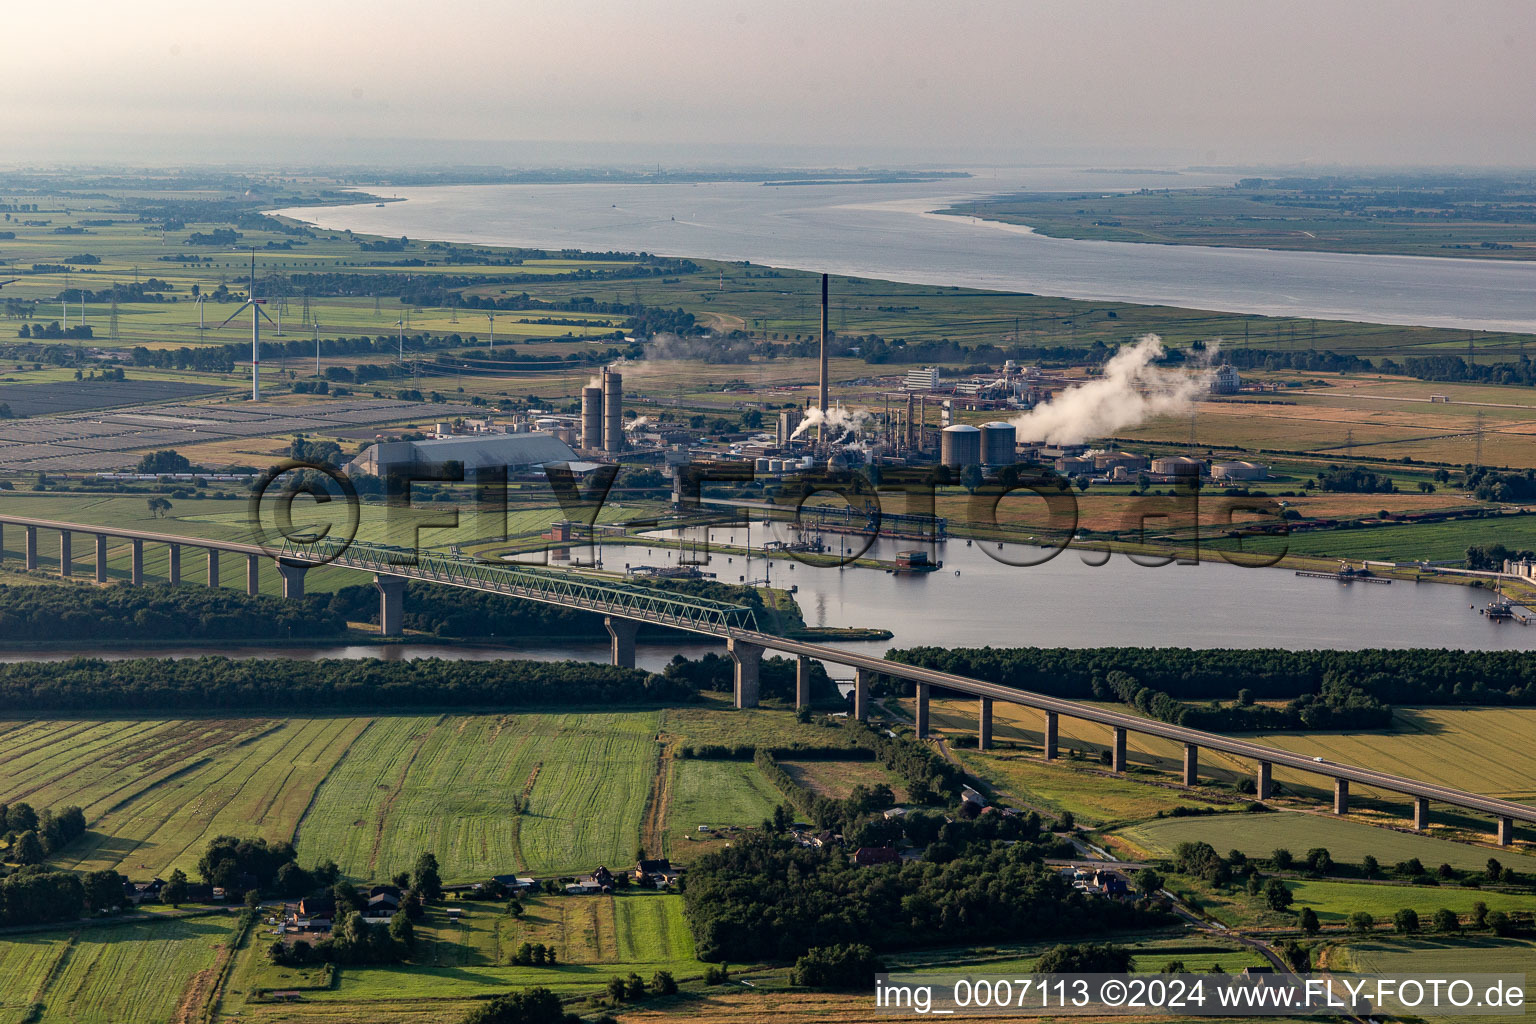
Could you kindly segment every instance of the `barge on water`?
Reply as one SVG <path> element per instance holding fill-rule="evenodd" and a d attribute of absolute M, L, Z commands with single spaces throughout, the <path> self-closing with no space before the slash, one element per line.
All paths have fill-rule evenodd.
<path fill-rule="evenodd" d="M 1393 583 L 1391 579 L 1376 576 L 1370 569 L 1364 567 L 1356 569 L 1346 563 L 1341 561 L 1337 570 L 1332 573 L 1313 571 L 1296 571 L 1295 576 L 1328 579 L 1346 583 L 1360 582 L 1380 584 L 1388 584 Z"/>
<path fill-rule="evenodd" d="M 926 551 L 918 550 L 904 550 L 897 553 L 895 564 L 888 572 L 899 575 L 925 573 L 937 571 L 943 567 L 943 562 L 930 559 Z"/>

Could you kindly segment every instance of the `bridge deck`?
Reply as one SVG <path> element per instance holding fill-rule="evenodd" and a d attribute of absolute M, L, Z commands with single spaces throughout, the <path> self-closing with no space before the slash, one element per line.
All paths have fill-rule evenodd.
<path fill-rule="evenodd" d="M 422 555 L 359 544 L 336 555 L 337 542 L 292 546 L 276 553 L 257 545 L 102 526 L 0 515 L 0 523 L 126 538 L 280 558 L 290 563 L 321 562 L 371 572 L 493 592 L 614 616 L 650 622 L 934 686 L 959 693 L 1022 705 L 1078 719 L 1220 751 L 1244 758 L 1529 823 L 1536 823 L 1536 807 L 1458 790 L 1356 766 L 1317 761 L 1294 752 L 1027 691 L 813 643 L 786 639 L 759 631 L 750 608 L 613 581 L 601 580 L 570 571 L 505 566 L 442 555 Z"/>

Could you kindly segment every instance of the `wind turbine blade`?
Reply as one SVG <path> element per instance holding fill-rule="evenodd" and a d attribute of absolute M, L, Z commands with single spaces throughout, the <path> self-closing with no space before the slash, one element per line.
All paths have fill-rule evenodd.
<path fill-rule="evenodd" d="M 259 312 L 261 316 L 267 319 L 269 323 L 275 323 L 269 315 L 257 304 L 254 308 Z"/>
<path fill-rule="evenodd" d="M 252 304 L 248 301 L 235 310 L 228 318 L 219 325 L 219 329 L 225 326 L 242 313 L 246 307 Z"/>

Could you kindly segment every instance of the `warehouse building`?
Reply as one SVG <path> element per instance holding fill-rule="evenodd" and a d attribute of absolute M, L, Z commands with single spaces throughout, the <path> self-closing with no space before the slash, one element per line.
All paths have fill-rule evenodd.
<path fill-rule="evenodd" d="M 574 463 L 578 457 L 571 447 L 552 434 L 541 432 L 511 434 L 484 434 L 453 436 L 434 440 L 385 442 L 373 445 L 348 464 L 347 471 L 352 474 L 363 473 L 379 476 L 409 472 L 413 467 L 441 465 L 448 462 L 460 462 L 468 475 L 486 468 L 504 468 L 510 473 L 523 473 L 548 463 Z"/>

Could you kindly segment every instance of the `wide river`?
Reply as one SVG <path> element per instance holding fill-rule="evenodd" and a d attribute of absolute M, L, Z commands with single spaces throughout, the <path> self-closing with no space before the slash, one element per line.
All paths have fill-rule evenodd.
<path fill-rule="evenodd" d="M 1377 256 L 1089 241 L 1045 237 L 1020 226 L 930 213 L 949 204 L 1017 190 L 1114 190 L 1219 185 L 1233 179 L 1209 174 L 1135 175 L 1038 168 L 933 183 L 775 186 L 745 183 L 449 186 L 379 190 L 404 202 L 281 210 L 323 227 L 421 239 L 604 251 L 623 250 L 730 260 L 923 284 L 967 286 L 1087 299 L 1153 303 L 1227 311 L 1487 330 L 1536 331 L 1536 263 L 1452 258 Z"/>
<path fill-rule="evenodd" d="M 878 654 L 893 646 L 1161 646 L 1311 649 L 1399 648 L 1528 649 L 1536 647 L 1536 628 L 1490 622 L 1470 606 L 1487 603 L 1487 591 L 1434 583 L 1350 584 L 1297 576 L 1289 570 L 1240 568 L 1218 562 L 1148 567 L 1116 555 L 1100 566 L 1086 563 L 1103 555 L 1067 550 L 1041 565 L 1022 567 L 1011 563 L 1039 557 L 1040 549 L 950 540 L 935 549 L 944 569 L 930 574 L 898 577 L 873 569 L 816 568 L 775 558 L 766 573 L 764 557 L 711 552 L 705 569 L 724 582 L 770 578 L 775 587 L 793 587 L 808 624 L 883 627 L 894 632 L 891 641 L 838 644 L 842 648 Z M 0 661 L 64 658 L 80 653 L 111 658 L 219 654 L 241 657 L 282 655 L 295 658 L 374 657 L 517 658 L 606 660 L 606 643 L 549 644 L 532 641 L 516 645 L 362 644 L 281 648 L 231 647 L 124 649 L 80 647 L 67 652 L 6 651 Z M 676 549 L 621 546 L 599 552 L 607 569 L 675 563 Z M 721 646 L 699 642 L 640 645 L 639 667 L 659 670 L 676 652 L 694 656 Z M 781 538 L 756 523 L 749 538 L 744 528 L 714 530 L 714 542 L 760 550 L 764 540 Z M 881 541 L 868 554 L 885 560 L 911 544 Z"/>

